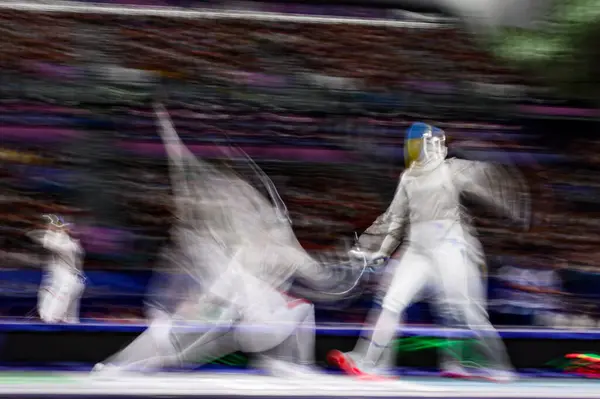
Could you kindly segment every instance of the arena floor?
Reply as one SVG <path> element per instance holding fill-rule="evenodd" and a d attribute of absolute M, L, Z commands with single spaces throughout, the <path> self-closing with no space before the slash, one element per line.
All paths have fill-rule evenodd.
<path fill-rule="evenodd" d="M 89 376 L 85 373 L 0 373 L 0 397 L 57 398 L 73 397 L 88 398 L 129 398 L 133 397 L 174 398 L 216 398 L 265 397 L 278 398 L 288 397 L 317 398 L 461 398 L 465 399 L 486 398 L 567 399 L 600 398 L 600 382 L 592 380 L 566 379 L 534 379 L 505 384 L 451 380 L 436 378 L 407 378 L 385 381 L 362 381 L 339 375 L 329 375 L 283 379 L 258 375 L 210 373 L 163 373 L 148 375 L 130 375 L 110 378 Z"/>

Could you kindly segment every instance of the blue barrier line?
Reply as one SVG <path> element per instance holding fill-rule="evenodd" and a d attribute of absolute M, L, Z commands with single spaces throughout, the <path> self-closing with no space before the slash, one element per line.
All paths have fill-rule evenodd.
<path fill-rule="evenodd" d="M 26 375 L 28 373 L 57 373 L 64 372 L 87 373 L 92 369 L 93 364 L 79 363 L 33 365 L 28 364 L 0 363 L 0 379 L 3 373 L 22 373 Z M 238 367 L 229 365 L 216 365 L 203 365 L 201 368 L 193 369 L 194 373 L 237 374 L 242 373 L 248 375 L 263 375 L 267 374 L 264 370 L 249 368 Z M 537 378 L 550 378 L 571 379 L 582 378 L 576 374 L 540 369 L 524 369 L 519 371 L 519 375 L 530 379 Z M 401 367 L 391 370 L 396 376 L 423 377 L 440 377 L 440 371 L 436 369 Z M 165 368 L 160 372 L 170 373 L 190 372 L 190 368 L 182 368 L 174 367 L 172 368 Z M 332 370 L 324 368 L 319 371 L 328 375 L 339 375 L 342 373 L 337 370 Z"/>
<path fill-rule="evenodd" d="M 0 331 L 7 332 L 81 332 L 108 333 L 112 332 L 123 333 L 140 333 L 146 329 L 147 325 L 138 323 L 134 324 L 87 322 L 76 324 L 48 324 L 32 322 L 0 322 Z M 499 333 L 503 338 L 512 339 L 548 339 L 571 340 L 600 340 L 600 329 L 588 330 L 527 329 L 500 329 Z M 398 329 L 398 333 L 407 336 L 419 336 L 449 338 L 468 338 L 474 335 L 467 330 L 456 330 L 422 326 L 407 326 Z M 363 327 L 355 324 L 347 325 L 323 325 L 317 326 L 316 333 L 320 335 L 335 336 L 345 336 L 358 337 Z M 174 327 L 183 331 L 196 332 L 207 331 L 210 327 L 206 326 L 187 324 L 181 324 Z M 269 329 L 265 326 L 247 326 L 248 329 Z"/>

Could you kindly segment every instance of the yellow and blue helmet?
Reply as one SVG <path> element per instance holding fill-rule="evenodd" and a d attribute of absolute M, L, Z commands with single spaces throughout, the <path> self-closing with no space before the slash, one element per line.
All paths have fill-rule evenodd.
<path fill-rule="evenodd" d="M 405 167 L 409 168 L 415 161 L 425 161 L 431 159 L 445 158 L 447 151 L 445 144 L 445 134 L 443 130 L 428 124 L 418 122 L 412 124 L 407 130 L 404 148 Z"/>

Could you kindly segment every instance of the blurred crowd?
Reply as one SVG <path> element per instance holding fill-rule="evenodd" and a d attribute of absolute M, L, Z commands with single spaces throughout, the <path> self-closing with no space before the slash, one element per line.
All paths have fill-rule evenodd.
<path fill-rule="evenodd" d="M 433 122 L 446 130 L 453 156 L 517 163 L 530 184 L 534 209 L 531 231 L 525 231 L 475 209 L 476 220 L 489 256 L 523 259 L 555 268 L 595 268 L 600 258 L 595 170 L 599 162 L 599 140 L 582 139 L 559 152 L 544 145 L 543 132 L 524 132 L 522 118 L 516 123 L 515 90 L 535 84 L 491 57 L 462 30 L 447 26 L 420 28 L 319 23 L 315 24 L 235 19 L 190 19 L 1 11 L 0 16 L 0 122 L 0 197 L 2 202 L 0 242 L 4 267 L 39 265 L 39 254 L 23 233 L 40 225 L 39 214 L 50 212 L 66 215 L 82 227 L 79 232 L 88 249 L 87 268 L 149 267 L 158 248 L 168 243 L 173 214 L 168 172 L 149 102 L 160 96 L 171 113 L 180 135 L 196 154 L 210 158 L 223 158 L 222 148 L 233 144 L 246 150 L 275 182 L 290 209 L 298 237 L 310 252 L 328 249 L 363 229 L 387 207 L 402 169 L 403 130 L 415 119 Z M 228 165 L 246 174 L 242 164 L 229 160 Z"/>
<path fill-rule="evenodd" d="M 309 75 L 315 80 L 332 81 L 342 86 L 388 91 L 414 81 L 451 82 L 459 80 L 506 84 L 519 82 L 518 75 L 495 63 L 462 32 L 453 28 L 416 29 L 403 27 L 336 24 L 315 24 L 233 19 L 183 19 L 152 17 L 137 18 L 105 15 L 65 15 L 15 12 L 2 12 L 0 24 L 6 45 L 0 50 L 1 66 L 3 70 L 19 70 L 44 62 L 66 66 L 74 66 L 94 62 L 114 63 L 132 68 L 152 70 L 193 80 L 202 73 L 229 79 L 244 79 L 246 74 L 271 74 L 286 77 L 296 74 Z"/>

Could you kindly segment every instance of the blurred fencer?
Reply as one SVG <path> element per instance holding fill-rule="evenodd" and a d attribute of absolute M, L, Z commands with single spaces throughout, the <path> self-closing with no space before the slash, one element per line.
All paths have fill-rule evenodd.
<path fill-rule="evenodd" d="M 50 252 L 50 259 L 47 264 L 38 295 L 38 312 L 40 317 L 44 322 L 51 323 L 58 322 L 75 323 L 79 322 L 79 309 L 80 299 L 85 287 L 84 278 L 82 271 L 82 263 L 84 251 L 78 240 L 70 235 L 70 224 L 66 223 L 62 217 L 55 215 L 43 215 L 48 223 L 46 230 L 35 230 L 28 233 L 31 238 L 39 243 Z"/>
<path fill-rule="evenodd" d="M 461 201 L 461 196 L 467 196 L 492 208 L 515 221 L 529 223 L 529 196 L 524 180 L 517 174 L 510 173 L 501 166 L 480 162 L 446 158 L 447 150 L 444 131 L 423 123 L 415 123 L 408 129 L 405 150 L 406 169 L 401 176 L 393 201 L 389 207 L 361 237 L 362 247 L 373 248 L 367 255 L 375 264 L 384 264 L 392 257 L 388 266 L 392 271 L 390 281 L 384 282 L 385 291 L 380 310 L 374 310 L 370 317 L 374 324 L 373 332 L 363 334 L 354 351 L 346 354 L 333 350 L 328 360 L 351 374 L 377 373 L 387 366 L 384 360 L 406 309 L 410 304 L 420 299 L 425 288 L 430 288 L 437 296 L 436 303 L 442 318 L 449 327 L 470 329 L 477 339 L 478 349 L 482 350 L 490 361 L 486 376 L 495 380 L 511 380 L 514 375 L 502 341 L 489 321 L 486 309 L 484 283 L 481 273 L 483 253 Z M 470 374 L 460 365 L 460 353 L 454 359 L 445 352 L 442 366 L 452 375 L 465 377 Z"/>
<path fill-rule="evenodd" d="M 157 111 L 160 129 L 171 163 L 171 174 L 179 222 L 174 234 L 178 245 L 187 260 L 179 270 L 197 282 L 197 294 L 176 308 L 167 322 L 162 321 L 160 332 L 144 334 L 121 353 L 106 361 L 115 370 L 147 370 L 190 362 L 199 365 L 235 351 L 257 354 L 262 366 L 279 375 L 296 375 L 307 372 L 312 373 L 314 345 L 314 310 L 311 302 L 286 295 L 291 279 L 301 279 L 306 285 L 320 289 L 328 289 L 339 282 L 331 272 L 309 256 L 301 247 L 292 231 L 287 213 L 273 187 L 267 187 L 267 192 L 276 197 L 270 201 L 232 171 L 227 171 L 195 158 L 180 141 L 164 109 L 160 107 Z M 180 320 L 200 320 L 207 329 L 201 332 L 177 328 Z"/>

